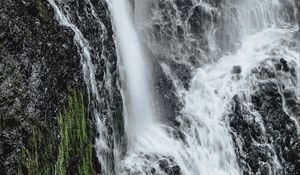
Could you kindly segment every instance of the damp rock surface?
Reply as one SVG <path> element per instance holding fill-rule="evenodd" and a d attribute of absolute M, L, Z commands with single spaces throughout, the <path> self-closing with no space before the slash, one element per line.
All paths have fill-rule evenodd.
<path fill-rule="evenodd" d="M 21 151 L 26 145 L 26 141 L 32 133 L 33 123 L 40 126 L 48 126 L 50 131 L 51 129 L 55 130 L 55 117 L 65 100 L 67 95 L 67 88 L 83 89 L 80 61 L 76 46 L 72 43 L 74 34 L 71 30 L 60 26 L 54 19 L 54 12 L 47 2 L 38 0 L 30 1 L 25 1 L 17 0 L 15 1 L 2 1 L 0 7 L 0 32 L 0 63 L 1 67 L 0 80 L 0 107 L 1 123 L 0 142 L 1 146 L 0 159 L 0 168 L 3 173 L 8 175 L 17 173 L 19 166 Z M 50 157 L 48 161 L 52 161 L 55 159 Z"/>
<path fill-rule="evenodd" d="M 298 154 L 300 147 L 298 131 L 299 112 L 300 102 L 295 92 L 290 89 L 295 89 L 296 85 L 296 76 L 294 73 L 295 66 L 293 62 L 289 62 L 280 58 L 263 60 L 257 67 L 253 68 L 250 76 L 254 78 L 255 83 L 250 86 L 254 90 L 250 95 L 250 109 L 247 105 L 246 94 L 238 94 L 232 99 L 231 106 L 231 112 L 229 115 L 230 126 L 232 129 L 232 133 L 236 146 L 236 152 L 240 166 L 245 174 L 255 173 L 268 174 L 288 174 L 297 175 L 300 171 L 300 155 Z"/>
<path fill-rule="evenodd" d="M 74 42 L 74 32 L 68 27 L 60 25 L 56 18 L 55 11 L 48 1 L 34 0 L 22 0 L 8 1 L 4 0 L 0 5 L 0 120 L 1 124 L 0 139 L 0 164 L 1 174 L 9 175 L 20 174 L 27 174 L 39 169 L 38 173 L 47 174 L 55 172 L 54 167 L 59 152 L 58 148 L 62 138 L 58 124 L 58 115 L 64 111 L 71 90 L 78 92 L 84 96 L 84 106 L 87 106 L 88 93 L 83 75 L 81 60 L 81 51 Z M 74 1 L 71 6 L 77 11 L 78 16 L 70 16 L 80 28 L 92 47 L 93 62 L 97 67 L 96 78 L 100 85 L 103 82 L 107 64 L 111 65 L 106 70 L 112 72 L 113 93 L 109 97 L 107 91 L 103 91 L 105 101 L 102 105 L 103 108 L 113 108 L 116 124 L 108 123 L 107 127 L 112 129 L 114 124 L 122 127 L 120 95 L 116 86 L 118 76 L 114 44 L 110 19 L 107 13 L 107 5 L 102 2 L 92 1 L 97 8 L 97 17 L 102 20 L 101 25 L 92 17 L 91 4 L 87 4 L 82 1 Z M 65 167 L 70 174 L 75 174 L 76 169 L 82 158 L 70 157 L 69 165 Z M 24 157 L 28 157 L 26 150 L 33 155 L 35 150 L 39 156 L 39 167 L 31 167 L 38 162 L 23 163 L 28 162 Z M 97 171 L 102 170 L 95 155 L 91 163 Z M 102 55 L 109 61 L 97 59 L 95 55 Z M 87 110 L 88 121 L 93 120 L 93 116 L 89 115 Z M 85 18 L 84 22 L 79 21 L 79 15 Z M 93 131 L 93 135 L 89 136 L 95 138 L 97 132 Z M 92 145 L 94 139 L 85 144 Z M 115 105 L 109 105 L 112 100 Z M 102 42 L 102 38 L 106 40 Z"/>

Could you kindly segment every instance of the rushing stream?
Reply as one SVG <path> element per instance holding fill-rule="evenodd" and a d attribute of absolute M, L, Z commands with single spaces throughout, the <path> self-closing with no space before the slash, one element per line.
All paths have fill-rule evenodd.
<path fill-rule="evenodd" d="M 127 147 L 118 147 L 108 146 L 115 140 L 109 138 L 105 116 L 101 116 L 101 100 L 99 87 L 95 78 L 96 69 L 91 58 L 91 49 L 89 43 L 80 30 L 73 22 L 67 0 L 48 0 L 54 9 L 59 23 L 72 29 L 75 33 L 74 40 L 81 55 L 83 71 L 90 98 L 90 103 L 96 121 L 98 136 L 95 145 L 97 156 L 102 168 L 100 172 L 104 175 L 116 174 L 207 175 L 271 174 L 276 175 L 288 174 L 295 170 L 287 168 L 290 166 L 299 167 L 299 160 L 295 160 L 282 153 L 285 148 L 277 145 L 278 138 L 286 138 L 286 131 L 290 129 L 290 144 L 300 141 L 299 108 L 291 106 L 300 99 L 299 74 L 299 44 L 296 39 L 299 35 L 298 14 L 294 0 L 186 0 L 132 0 L 106 0 L 111 16 L 119 62 L 118 67 L 121 77 L 121 88 L 123 93 L 125 137 Z M 271 117 L 279 114 L 286 117 L 283 121 L 289 122 L 278 131 L 269 122 Z M 103 26 L 97 16 L 91 3 L 87 0 L 98 26 Z M 277 99 L 280 104 L 274 114 L 273 105 L 264 104 L 263 100 L 273 104 Z M 277 97 L 273 99 L 268 97 L 271 94 Z M 168 108 L 175 102 L 175 108 Z M 106 77 L 109 85 L 110 74 Z M 166 89 L 158 89 L 168 84 Z M 124 154 L 118 154 L 120 148 Z M 156 70 L 161 70 L 159 74 Z"/>

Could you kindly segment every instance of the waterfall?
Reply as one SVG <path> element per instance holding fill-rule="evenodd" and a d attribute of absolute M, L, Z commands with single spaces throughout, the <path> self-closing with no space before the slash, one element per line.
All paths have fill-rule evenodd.
<path fill-rule="evenodd" d="M 101 86 L 97 80 L 97 68 L 94 59 L 108 62 L 109 58 L 102 56 L 93 58 L 91 43 L 84 35 L 76 21 L 82 19 L 68 7 L 69 1 L 48 0 L 55 11 L 56 17 L 62 26 L 68 27 L 75 33 L 74 39 L 81 57 L 81 62 L 89 96 L 89 103 L 93 117 L 95 117 L 98 136 L 94 145 L 101 167 L 101 174 L 108 175 L 120 174 L 129 175 L 135 174 L 146 175 L 150 174 L 171 175 L 238 175 L 247 173 L 252 174 L 289 174 L 295 167 L 289 159 L 293 152 L 282 155 L 287 147 L 277 144 L 279 136 L 283 138 L 280 143 L 289 140 L 299 144 L 299 114 L 298 101 L 294 97 L 297 92 L 299 101 L 299 76 L 294 73 L 300 71 L 299 52 L 294 34 L 299 30 L 298 13 L 293 0 L 228 0 L 221 1 L 197 0 L 145 0 L 141 1 L 123 0 L 107 0 L 112 22 L 118 57 L 118 67 L 121 77 L 122 98 L 124 106 L 123 113 L 126 136 L 126 148 L 119 148 L 115 142 L 116 136 L 110 134 L 109 125 L 114 122 L 101 106 L 106 99 L 101 95 L 102 88 L 111 89 L 111 74 L 107 72 Z M 105 30 L 90 0 L 84 0 L 88 5 L 93 19 L 101 29 Z M 96 39 L 102 40 L 108 32 L 104 33 Z"/>
<path fill-rule="evenodd" d="M 128 1 L 129 0 L 120 0 L 118 1 L 109 1 L 109 4 L 112 16 L 115 26 L 116 40 L 116 44 L 118 48 L 119 54 L 121 60 L 120 69 L 124 74 L 124 81 L 126 85 L 126 89 L 128 93 L 128 103 L 127 107 L 128 111 L 128 115 L 127 122 L 128 128 L 134 131 L 127 131 L 135 134 L 139 134 L 141 129 L 154 122 L 156 117 L 153 104 L 153 101 L 149 84 L 150 80 L 150 74 L 146 56 L 143 51 L 143 49 L 139 40 L 139 37 L 135 28 L 132 14 L 132 10 Z"/>
<path fill-rule="evenodd" d="M 121 161 L 121 166 L 119 174 L 153 174 L 216 175 L 237 175 L 250 170 L 246 170 L 238 153 L 247 155 L 239 147 L 245 146 L 243 140 L 239 139 L 239 133 L 232 128 L 230 114 L 231 110 L 230 105 L 235 96 L 246 92 L 243 104 L 250 109 L 249 94 L 253 92 L 251 81 L 251 71 L 263 61 L 273 56 L 277 58 L 285 56 L 286 60 L 299 64 L 297 52 L 281 44 L 292 40 L 294 34 L 298 29 L 295 19 L 297 11 L 287 12 L 290 7 L 294 10 L 294 1 L 283 3 L 277 0 L 241 1 L 228 0 L 215 5 L 205 1 L 189 1 L 180 5 L 180 1 L 150 1 L 144 4 L 140 2 L 135 2 L 136 8 L 145 9 L 150 11 L 142 12 L 136 9 L 137 15 L 150 15 L 148 16 L 135 16 L 136 21 L 133 20 L 134 11 L 126 0 L 109 1 L 116 34 L 116 42 L 121 60 L 120 70 L 124 72 L 124 82 L 128 96 L 125 102 L 129 109 L 126 126 L 129 133 L 135 130 L 135 135 L 129 134 L 130 141 L 126 155 Z M 149 73 L 150 62 L 146 59 L 156 59 L 156 57 L 162 58 L 158 61 L 165 75 L 173 84 L 178 100 L 182 101 L 183 107 L 178 116 L 173 116 L 178 124 L 174 126 L 165 123 L 154 117 L 157 112 L 153 107 L 154 95 L 150 93 L 148 76 L 157 72 Z M 267 143 L 262 143 L 271 149 L 272 155 L 268 163 L 270 167 L 267 172 L 274 174 L 282 172 L 281 157 L 278 157 L 274 145 Z M 178 68 L 173 65 L 183 65 L 193 71 L 188 89 L 184 87 Z M 263 131 L 265 127 L 260 115 L 256 119 Z M 144 51 L 146 45 L 152 55 L 146 55 Z M 290 114 L 290 119 L 297 125 L 297 119 Z M 266 134 L 262 133 L 262 137 L 267 138 Z M 139 31 L 134 27 L 139 25 Z M 194 60 L 189 60 L 192 55 Z M 294 84 L 290 86 L 296 88 Z"/>
<path fill-rule="evenodd" d="M 122 163 L 122 173 L 130 173 L 139 172 L 146 175 L 148 171 L 152 172 L 154 168 L 159 174 L 164 172 L 164 170 L 159 170 L 159 166 L 158 162 L 162 162 L 166 161 L 171 167 L 172 171 L 180 171 L 176 168 L 180 167 L 183 174 L 191 175 L 196 174 L 226 174 L 230 175 L 239 174 L 239 169 L 237 164 L 232 141 L 230 136 L 221 122 L 221 118 L 224 111 L 224 107 L 216 108 L 216 105 L 225 105 L 227 99 L 220 96 L 212 99 L 215 95 L 210 91 L 213 87 L 218 88 L 218 84 L 211 86 L 209 90 L 205 91 L 204 85 L 201 94 L 192 94 L 194 98 L 199 98 L 206 101 L 202 103 L 199 101 L 202 106 L 197 106 L 197 110 L 189 114 L 192 129 L 181 128 L 186 138 L 186 144 L 174 137 L 172 133 L 177 132 L 171 127 L 165 126 L 154 119 L 155 112 L 153 106 L 152 97 L 149 88 L 149 72 L 145 54 L 139 40 L 132 16 L 132 12 L 126 0 L 109 1 L 109 5 L 114 23 L 116 35 L 116 42 L 119 49 L 119 55 L 121 59 L 121 63 L 120 68 L 124 73 L 126 88 L 129 98 L 125 101 L 128 103 L 127 130 L 129 134 L 129 143 L 127 155 Z M 194 104 L 189 104 L 189 96 L 186 91 L 187 97 L 187 108 L 191 108 Z M 192 116 L 198 116 L 202 118 L 193 119 Z M 202 82 L 210 83 L 205 78 Z M 209 77 L 205 73 L 202 77 Z M 131 135 L 133 129 L 135 134 Z M 226 82 L 226 78 L 222 81 Z"/>

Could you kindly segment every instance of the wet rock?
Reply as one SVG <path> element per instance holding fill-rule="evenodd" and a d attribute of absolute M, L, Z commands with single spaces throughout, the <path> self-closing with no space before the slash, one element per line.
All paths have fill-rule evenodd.
<path fill-rule="evenodd" d="M 159 165 L 160 169 L 164 171 L 166 173 L 168 174 L 166 175 L 181 175 L 181 171 L 179 166 L 178 165 L 174 165 L 174 161 L 170 158 L 165 159 L 159 160 Z"/>
<path fill-rule="evenodd" d="M 241 66 L 233 66 L 231 73 L 234 74 L 239 74 L 243 71 L 242 70 Z"/>
<path fill-rule="evenodd" d="M 186 141 L 186 137 L 184 133 L 179 129 L 175 129 L 173 134 L 176 139 L 181 140 L 184 142 Z"/>
<path fill-rule="evenodd" d="M 159 167 L 164 170 L 166 171 L 169 167 L 169 161 L 166 159 L 162 159 L 164 160 L 159 160 Z"/>
<path fill-rule="evenodd" d="M 205 34 L 209 27 L 212 23 L 214 18 L 215 18 L 215 15 L 213 11 L 209 11 L 202 6 L 200 4 L 193 9 L 193 12 L 188 21 L 190 26 L 191 33 L 197 36 L 202 36 L 200 35 Z"/>
<path fill-rule="evenodd" d="M 173 80 L 170 74 L 164 70 L 160 63 L 161 62 L 156 61 L 154 62 L 153 62 L 154 86 L 157 102 L 156 107 L 157 105 L 157 110 L 159 111 L 164 122 L 169 125 L 174 126 L 176 125 L 176 118 L 180 113 L 180 109 L 182 108 L 182 104 L 180 103 L 176 93 L 176 87 L 174 87 Z M 174 75 L 175 75 L 180 72 L 182 73 L 180 78 L 183 78 L 180 80 L 184 81 L 186 86 L 188 86 L 188 84 L 190 77 L 190 73 L 186 71 L 183 71 L 186 69 L 179 69 L 183 67 L 180 67 L 173 63 L 168 63 L 173 67 L 167 67 L 169 68 L 176 71 L 174 71 Z M 165 95 L 160 95 L 163 94 Z"/>
<path fill-rule="evenodd" d="M 0 164 L 1 174 L 10 175 L 17 174 L 21 167 L 20 150 L 27 149 L 31 149 L 32 145 L 26 144 L 32 135 L 33 126 L 47 126 L 49 132 L 53 132 L 54 135 L 58 135 L 56 117 L 58 113 L 62 111 L 67 99 L 68 89 L 73 89 L 81 92 L 86 95 L 86 86 L 83 79 L 80 53 L 74 42 L 74 33 L 70 28 L 61 26 L 55 18 L 55 14 L 53 8 L 47 1 L 37 0 L 16 0 L 12 1 L 4 1 L 0 3 L 0 111 L 1 115 L 0 120 L 1 127 L 0 136 L 0 151 Z M 99 20 L 91 19 L 89 12 L 91 13 L 91 7 L 82 1 L 72 1 L 71 9 L 76 15 L 72 16 L 71 20 L 82 30 L 84 35 L 90 42 L 90 46 L 94 48 L 94 53 L 92 58 L 99 72 L 97 80 L 99 86 L 103 81 L 103 73 L 106 69 L 107 64 L 111 65 L 109 71 L 114 78 L 112 81 L 113 95 L 108 98 L 107 91 L 103 91 L 102 96 L 104 100 L 103 108 L 110 108 L 111 114 L 116 118 L 120 117 L 117 112 L 122 111 L 122 101 L 117 89 L 118 74 L 116 66 L 116 59 L 114 43 L 112 38 L 111 19 L 108 15 L 107 10 L 107 5 L 103 2 L 94 2 Z M 55 150 L 51 157 L 40 164 L 47 164 L 50 166 L 55 163 L 56 155 Z M 73 158 L 72 166 L 79 163 L 75 157 Z M 97 54 L 108 59 L 103 62 L 103 59 L 98 59 Z M 23 174 L 27 173 L 26 168 L 22 168 Z M 82 21 L 80 21 L 77 14 L 81 16 Z M 107 28 L 102 28 L 98 26 L 105 26 Z M 111 120 L 109 125 L 113 125 Z M 99 25 L 100 19 L 102 23 Z M 95 164 L 96 167 L 100 166 Z"/>
<path fill-rule="evenodd" d="M 237 81 L 241 79 L 241 75 L 240 75 L 242 71 L 241 66 L 233 66 L 232 71 L 231 69 L 231 73 L 234 75 L 232 75 L 232 79 L 233 81 Z"/>
<path fill-rule="evenodd" d="M 178 166 L 173 166 L 172 169 L 173 175 L 180 175 L 181 173 L 180 167 L 177 165 Z"/>
<path fill-rule="evenodd" d="M 192 72 L 197 68 L 207 63 L 212 61 L 210 57 L 204 54 L 209 52 L 208 48 L 209 44 L 208 39 L 205 34 L 210 26 L 216 23 L 216 19 L 218 18 L 217 9 L 212 7 L 220 6 L 221 0 L 205 1 L 205 6 L 202 4 L 198 4 L 191 0 L 176 0 L 172 1 L 160 0 L 155 0 L 153 1 L 147 1 L 149 4 L 149 8 L 147 12 L 152 16 L 148 26 L 142 31 L 145 37 L 144 43 L 149 52 L 148 54 L 153 66 L 153 78 L 155 93 L 157 101 L 156 107 L 163 119 L 163 122 L 172 126 L 178 126 L 178 123 L 175 118 L 180 115 L 180 112 L 183 106 L 182 101 L 178 96 L 176 91 L 179 87 L 182 88 L 189 89 L 189 85 L 192 77 Z M 165 64 L 170 69 L 170 73 L 165 73 L 160 64 Z M 213 8 L 204 8 L 208 6 Z"/>
<path fill-rule="evenodd" d="M 186 19 L 188 17 L 188 13 L 189 11 L 193 6 L 193 4 L 191 0 L 175 0 L 175 3 L 177 7 L 181 12 L 181 17 L 182 19 Z"/>
<path fill-rule="evenodd" d="M 256 83 L 249 85 L 253 90 L 248 98 L 252 101 L 247 101 L 242 97 L 247 94 L 238 94 L 233 98 L 231 103 L 232 111 L 229 115 L 230 125 L 232 129 L 232 133 L 236 146 L 236 152 L 240 166 L 244 173 L 253 173 L 276 174 L 275 171 L 279 174 L 290 174 L 297 175 L 300 170 L 300 155 L 296 153 L 300 148 L 300 144 L 294 119 L 298 115 L 299 105 L 299 101 L 294 91 L 290 89 L 283 90 L 285 86 L 296 89 L 296 84 L 292 83 L 296 77 L 289 71 L 294 68 L 290 62 L 277 58 L 262 61 L 256 68 L 253 68 L 249 78 Z M 283 168 L 275 168 L 278 166 L 274 163 L 273 159 L 277 159 Z"/>
<path fill-rule="evenodd" d="M 282 58 L 280 60 L 281 65 L 282 63 L 283 71 L 288 72 L 289 71 L 289 67 L 286 60 Z"/>

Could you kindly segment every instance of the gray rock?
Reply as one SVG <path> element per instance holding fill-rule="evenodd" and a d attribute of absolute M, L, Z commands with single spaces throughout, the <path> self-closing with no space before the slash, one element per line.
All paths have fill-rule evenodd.
<path fill-rule="evenodd" d="M 243 71 L 242 70 L 241 66 L 235 65 L 237 66 L 233 66 L 231 73 L 234 74 L 239 74 Z"/>

